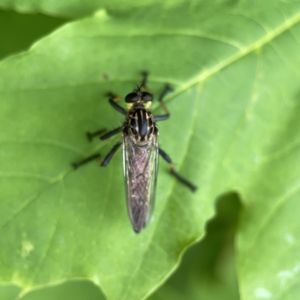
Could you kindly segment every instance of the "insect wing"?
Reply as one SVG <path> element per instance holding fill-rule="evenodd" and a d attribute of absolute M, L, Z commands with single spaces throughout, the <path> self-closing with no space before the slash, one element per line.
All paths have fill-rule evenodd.
<path fill-rule="evenodd" d="M 148 223 L 151 217 L 154 207 L 155 202 L 156 188 L 158 164 L 158 138 L 155 134 L 149 141 L 143 145 L 138 145 L 133 142 L 128 135 L 124 135 L 123 140 L 123 166 L 126 196 L 128 212 L 133 227 L 136 232 L 140 232 Z"/>

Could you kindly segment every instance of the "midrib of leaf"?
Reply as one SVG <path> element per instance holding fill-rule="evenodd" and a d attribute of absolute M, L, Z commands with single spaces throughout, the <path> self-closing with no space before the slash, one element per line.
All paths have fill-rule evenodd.
<path fill-rule="evenodd" d="M 249 54 L 255 51 L 260 49 L 269 43 L 277 37 L 284 33 L 300 22 L 300 11 L 288 20 L 282 25 L 269 32 L 264 36 L 253 43 L 247 46 L 242 48 L 235 54 L 225 59 L 214 66 L 202 72 L 197 76 L 188 81 L 172 94 L 168 99 L 169 101 L 192 87 L 200 82 L 205 80 L 232 64 L 243 58 Z"/>
<path fill-rule="evenodd" d="M 198 74 L 198 75 L 179 87 L 166 101 L 170 101 L 182 93 L 183 93 L 197 84 L 206 80 L 213 75 L 216 74 L 225 68 L 236 62 L 251 53 L 261 48 L 266 45 L 279 36 L 300 22 L 300 13 L 297 13 L 292 17 L 280 26 L 269 32 L 261 38 L 255 42 L 247 46 L 242 48 L 235 54 L 227 58 L 208 69 Z M 35 194 L 38 195 L 33 201 L 36 199 L 49 188 L 60 181 L 64 179 L 72 170 L 68 169 L 55 178 L 54 180 L 39 193 Z M 134 273 L 132 277 L 131 282 L 141 266 L 145 256 L 144 253 L 141 258 L 141 261 L 138 266 L 139 266 Z M 129 284 L 123 296 L 123 300 L 124 299 L 129 290 L 130 285 Z M 186 157 L 188 151 L 186 151 L 182 158 L 182 162 Z M 174 185 L 170 190 L 170 195 L 173 191 Z M 24 207 L 17 212 L 20 213 Z M 153 81 L 157 81 L 155 78 L 153 78 Z M 191 135 L 195 132 L 191 131 Z M 105 144 L 101 144 L 100 148 Z M 149 245 L 151 241 L 150 238 Z M 29 204 L 32 202 L 31 200 Z"/>

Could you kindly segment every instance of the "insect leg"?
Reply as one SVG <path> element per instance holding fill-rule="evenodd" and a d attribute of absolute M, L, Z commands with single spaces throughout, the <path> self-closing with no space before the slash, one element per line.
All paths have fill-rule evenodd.
<path fill-rule="evenodd" d="M 143 71 L 145 72 L 142 72 L 142 76 L 143 76 L 142 80 L 141 87 L 147 91 L 150 92 L 147 86 L 147 84 L 149 73 L 147 71 Z"/>
<path fill-rule="evenodd" d="M 115 135 L 120 132 L 122 131 L 122 127 L 119 127 L 101 136 L 100 137 L 101 140 L 104 140 L 109 138 L 114 135 Z"/>
<path fill-rule="evenodd" d="M 93 133 L 89 133 L 88 131 L 87 136 L 89 141 L 92 141 L 94 137 L 100 137 L 101 140 L 104 140 L 122 131 L 122 127 L 119 127 L 109 132 L 105 133 L 107 131 L 104 129 L 100 130 Z"/>
<path fill-rule="evenodd" d="M 101 166 L 105 166 L 109 163 L 113 156 L 121 145 L 122 143 L 123 142 L 118 142 L 110 151 L 104 159 L 101 164 Z"/>
<path fill-rule="evenodd" d="M 120 113 L 124 115 L 128 114 L 127 113 L 126 109 L 125 109 L 116 103 L 117 102 L 121 99 L 120 98 L 116 96 L 111 93 L 109 93 L 109 102 L 112 106 L 114 108 Z"/>
<path fill-rule="evenodd" d="M 164 102 L 163 103 L 163 99 L 166 95 L 168 93 L 174 90 L 172 88 L 170 85 L 166 85 L 165 89 L 164 89 L 159 98 L 159 102 L 161 106 L 165 113 L 165 115 L 155 116 L 154 117 L 154 122 L 161 121 L 168 119 L 170 116 L 170 114 Z"/>
<path fill-rule="evenodd" d="M 159 116 L 154 116 L 154 121 L 156 122 L 166 120 L 171 116 L 169 115 L 161 115 Z"/>
<path fill-rule="evenodd" d="M 81 166 L 86 164 L 97 159 L 101 167 L 102 166 L 106 166 L 112 158 L 115 153 L 118 150 L 119 146 L 123 143 L 119 142 L 110 150 L 110 151 L 107 155 L 103 161 L 101 161 L 100 156 L 100 154 L 95 154 L 81 161 L 82 162 L 72 164 L 74 168 L 75 169 L 76 169 Z"/>
<path fill-rule="evenodd" d="M 100 154 L 96 154 L 94 155 L 93 155 L 85 159 L 78 163 L 74 163 L 72 164 L 74 168 L 75 169 L 76 169 L 81 166 L 85 164 L 95 160 L 96 159 L 100 159 Z"/>
<path fill-rule="evenodd" d="M 176 177 L 179 181 L 188 187 L 194 192 L 197 190 L 197 187 L 186 179 L 184 178 L 179 174 L 175 171 L 175 168 L 171 159 L 163 150 L 159 148 L 159 153 L 163 158 L 164 159 L 170 164 L 170 170 L 172 175 Z"/>
<path fill-rule="evenodd" d="M 106 131 L 105 129 L 100 129 L 102 130 L 99 130 L 93 133 L 88 132 L 86 133 L 87 137 L 90 142 L 92 141 L 94 137 L 98 137 L 103 135 Z"/>

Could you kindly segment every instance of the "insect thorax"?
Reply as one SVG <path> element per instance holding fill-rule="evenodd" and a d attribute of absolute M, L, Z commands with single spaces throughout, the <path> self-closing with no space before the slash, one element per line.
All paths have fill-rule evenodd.
<path fill-rule="evenodd" d="M 146 142 L 151 140 L 152 136 L 158 134 L 158 130 L 155 123 L 152 113 L 144 107 L 139 106 L 135 107 L 132 107 L 129 112 L 124 123 L 123 128 L 123 134 L 128 135 L 135 142 Z"/>

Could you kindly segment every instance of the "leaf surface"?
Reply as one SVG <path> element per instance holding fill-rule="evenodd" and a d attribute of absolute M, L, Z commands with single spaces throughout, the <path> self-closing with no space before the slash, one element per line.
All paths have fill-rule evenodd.
<path fill-rule="evenodd" d="M 5 10 L 10 9 L 25 13 L 40 13 L 68 18 L 78 18 L 90 15 L 101 9 L 106 9 L 117 14 L 129 14 L 136 9 L 147 9 L 154 5 L 158 5 L 162 11 L 163 10 L 177 5 L 183 2 L 182 0 L 142 0 L 144 1 L 130 0 L 123 1 L 115 0 L 87 0 L 83 1 L 71 0 L 29 0 L 25 1 L 19 0 L 0 0 L 0 8 Z"/>
<path fill-rule="evenodd" d="M 150 296 L 149 300 L 162 300 L 167 299 L 178 300 L 191 299 L 204 300 L 208 299 L 221 300 L 240 300 L 234 260 L 234 237 L 241 207 L 241 204 L 236 194 L 228 194 L 218 199 L 216 207 L 216 214 L 213 219 L 208 222 L 206 228 L 206 234 L 202 241 L 190 247 L 185 253 L 179 267 L 175 272 L 154 294 Z"/>
<path fill-rule="evenodd" d="M 177 266 L 179 258 L 186 247 L 203 236 L 205 222 L 214 214 L 214 201 L 220 194 L 234 190 L 240 194 L 245 207 L 237 242 L 238 269 L 241 299 L 296 299 L 298 294 L 299 262 L 299 167 L 299 77 L 300 5 L 293 1 L 245 2 L 221 4 L 217 1 L 205 4 L 184 4 L 166 11 L 154 6 L 147 10 L 139 9 L 123 16 L 112 16 L 101 10 L 93 17 L 70 23 L 34 45 L 29 52 L 3 60 L 0 65 L 1 120 L 0 145 L 0 189 L 1 193 L 0 220 L 0 277 L 2 282 L 13 282 L 22 286 L 23 291 L 72 278 L 90 279 L 100 286 L 109 299 L 142 299 L 158 287 Z M 149 86 L 157 97 L 167 81 L 175 87 L 175 92 L 169 95 L 166 102 L 172 117 L 168 122 L 159 124 L 161 147 L 172 157 L 179 172 L 200 187 L 194 195 L 168 175 L 168 165 L 161 161 L 158 183 L 156 211 L 149 227 L 139 235 L 134 234 L 129 223 L 125 207 L 120 151 L 106 168 L 99 168 L 95 162 L 73 171 L 70 164 L 97 152 L 104 156 L 117 141 L 118 137 L 105 142 L 87 143 L 85 132 L 103 128 L 112 129 L 121 125 L 124 118 L 109 106 L 105 94 L 112 91 L 123 97 L 140 81 L 140 72 L 144 70 L 151 71 Z M 161 113 L 156 101 L 153 112 Z"/>

